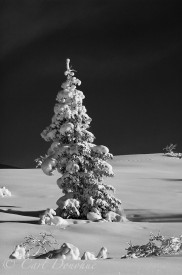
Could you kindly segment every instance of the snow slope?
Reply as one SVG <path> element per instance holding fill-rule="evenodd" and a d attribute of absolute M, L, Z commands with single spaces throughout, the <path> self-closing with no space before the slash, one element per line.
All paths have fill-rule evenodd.
<path fill-rule="evenodd" d="M 1 186 L 4 186 L 11 191 L 13 197 L 0 199 L 0 274 L 11 274 L 114 274 L 118 275 L 123 274 L 181 274 L 182 264 L 182 260 L 181 256 L 145 258 L 141 259 L 134 259 L 120 260 L 121 256 L 126 252 L 125 250 L 128 246 L 127 242 L 131 241 L 134 244 L 145 244 L 148 240 L 150 232 L 157 233 L 160 231 L 164 236 L 178 236 L 182 234 L 182 159 L 166 157 L 161 154 L 147 154 L 143 155 L 135 155 L 115 156 L 111 163 L 116 177 L 105 179 L 105 183 L 112 184 L 116 189 L 116 197 L 122 200 L 126 215 L 129 221 L 125 223 L 107 223 L 103 222 L 97 223 L 85 223 L 85 221 L 71 221 L 70 226 L 65 229 L 61 229 L 51 226 L 38 224 L 38 217 L 42 210 L 49 208 L 56 209 L 56 201 L 62 194 L 56 183 L 58 175 L 48 177 L 39 169 L 0 169 L 0 178 Z M 42 231 L 51 232 L 61 244 L 65 242 L 72 243 L 80 249 L 81 255 L 85 251 L 89 251 L 97 254 L 102 246 L 107 247 L 110 259 L 106 260 L 88 261 L 79 261 L 37 260 L 16 261 L 8 259 L 16 244 L 21 243 L 26 235 L 37 235 Z"/>

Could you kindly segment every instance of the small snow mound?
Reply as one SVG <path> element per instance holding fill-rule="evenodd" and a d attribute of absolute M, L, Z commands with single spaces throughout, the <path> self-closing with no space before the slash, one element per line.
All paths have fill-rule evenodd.
<path fill-rule="evenodd" d="M 0 190 L 0 197 L 11 197 L 12 196 L 10 191 L 4 187 L 1 187 Z"/>
<path fill-rule="evenodd" d="M 11 259 L 21 259 L 19 260 L 24 259 L 27 257 L 27 253 L 25 247 L 21 245 L 17 245 L 15 248 L 15 249 L 10 256 Z"/>
<path fill-rule="evenodd" d="M 43 225 L 45 225 L 45 224 L 58 226 L 62 228 L 64 228 L 70 224 L 64 219 L 58 216 L 56 216 L 56 212 L 52 209 L 49 209 L 49 208 L 40 216 L 40 220 L 39 223 Z"/>

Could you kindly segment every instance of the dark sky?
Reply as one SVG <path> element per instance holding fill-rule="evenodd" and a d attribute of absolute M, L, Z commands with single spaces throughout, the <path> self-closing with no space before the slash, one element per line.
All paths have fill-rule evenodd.
<path fill-rule="evenodd" d="M 56 0 L 0 0 L 0 33 L 1 91 L 0 125 L 1 129 L 0 148 L 0 163 L 27 168 L 35 166 L 34 159 L 45 154 L 49 146 L 40 136 L 41 131 L 51 123 L 56 96 L 61 84 L 65 79 L 64 75 L 66 58 L 70 58 L 73 68 L 77 70 L 77 76 L 82 82 L 80 88 L 86 97 L 83 103 L 87 109 L 89 116 L 93 119 L 90 130 L 96 137 L 95 143 L 106 145 L 114 155 L 124 154 L 147 153 L 161 152 L 163 147 L 171 143 L 178 143 L 177 151 L 182 151 L 182 105 L 180 99 L 182 84 L 182 33 L 180 1 L 169 0 L 132 0 L 90 0 Z"/>

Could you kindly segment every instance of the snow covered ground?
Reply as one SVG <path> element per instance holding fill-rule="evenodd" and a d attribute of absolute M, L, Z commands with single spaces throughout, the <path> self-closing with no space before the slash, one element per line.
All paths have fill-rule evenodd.
<path fill-rule="evenodd" d="M 133 245 L 138 244 L 147 244 L 150 232 L 156 234 L 160 231 L 162 235 L 169 236 L 177 236 L 182 235 L 182 160 L 177 158 L 172 158 L 158 154 L 147 154 L 143 155 L 135 155 L 115 156 L 111 163 L 116 177 L 104 179 L 106 183 L 111 184 L 116 188 L 116 197 L 122 200 L 124 209 L 129 222 L 123 223 L 107 223 L 103 222 L 89 223 L 79 220 L 76 224 L 73 220 L 71 225 L 65 229 L 61 229 L 51 226 L 38 224 L 40 211 L 49 208 L 56 208 L 56 201 L 62 194 L 56 183 L 58 175 L 48 177 L 39 169 L 0 169 L 0 178 L 1 186 L 5 186 L 11 192 L 12 196 L 8 197 L 0 198 L 0 271 L 1 275 L 10 274 L 114 274 L 118 275 L 125 274 L 181 274 L 182 266 L 182 260 L 181 256 L 145 258 L 121 260 L 121 256 L 127 252 L 125 250 L 128 246 L 127 242 L 131 241 Z M 36 236 L 42 231 L 50 233 L 51 232 L 60 243 L 69 242 L 76 246 L 80 249 L 81 255 L 85 251 L 89 251 L 97 254 L 101 247 L 105 246 L 108 250 L 110 259 L 106 260 L 86 261 L 78 261 L 38 260 L 30 260 L 20 261 L 10 260 L 9 256 L 12 252 L 15 246 L 23 241 L 25 236 L 30 235 Z"/>

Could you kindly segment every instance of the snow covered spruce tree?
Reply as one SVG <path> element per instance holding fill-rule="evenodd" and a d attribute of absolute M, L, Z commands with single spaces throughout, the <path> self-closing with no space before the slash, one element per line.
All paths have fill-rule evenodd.
<path fill-rule="evenodd" d="M 108 213 L 117 213 L 121 205 L 121 201 L 113 196 L 111 191 L 115 191 L 113 187 L 103 183 L 103 176 L 112 177 L 113 173 L 112 166 L 106 161 L 113 157 L 108 148 L 102 145 L 96 146 L 93 142 L 95 138 L 93 134 L 88 130 L 91 119 L 87 114 L 87 110 L 82 104 L 84 97 L 83 92 L 77 89 L 82 82 L 74 76 L 74 71 L 70 66 L 70 60 L 67 58 L 67 68 L 65 72 L 66 80 L 61 86 L 62 90 L 58 92 L 54 109 L 54 114 L 52 118 L 52 123 L 40 134 L 45 140 L 52 143 L 45 156 L 38 159 L 38 163 L 46 175 L 52 175 L 55 169 L 61 174 L 60 178 L 56 181 L 59 187 L 65 195 L 60 198 L 57 202 L 58 207 L 55 213 L 64 218 L 85 218 L 93 220 L 99 219 L 107 217 Z"/>

